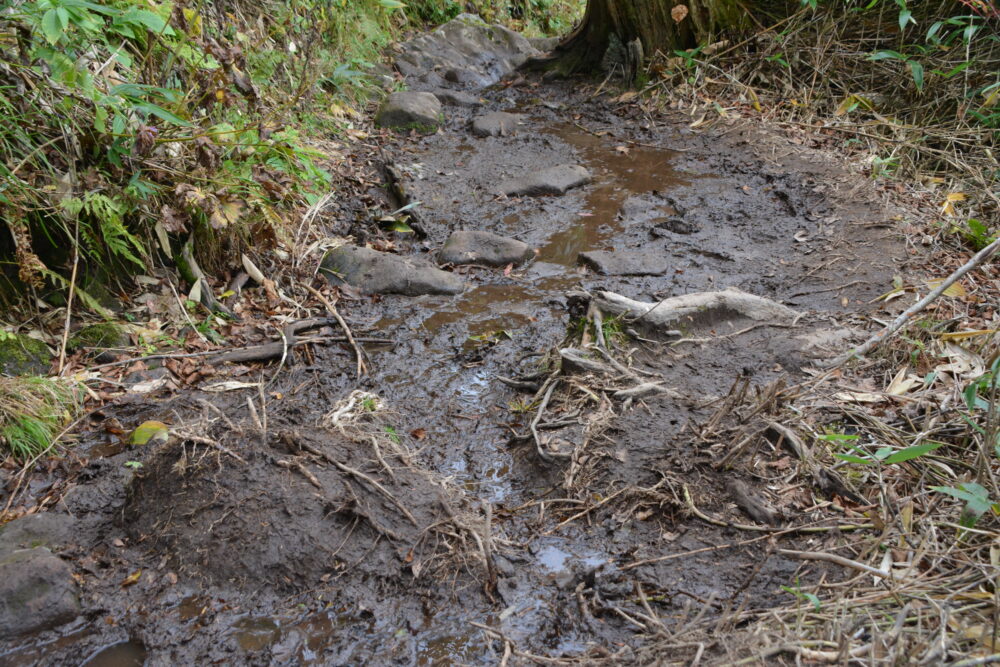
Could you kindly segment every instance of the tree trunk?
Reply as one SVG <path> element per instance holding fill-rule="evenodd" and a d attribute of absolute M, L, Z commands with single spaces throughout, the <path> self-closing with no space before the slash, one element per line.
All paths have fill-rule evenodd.
<path fill-rule="evenodd" d="M 721 31 L 740 27 L 745 20 L 745 12 L 737 0 L 589 0 L 582 23 L 550 56 L 536 63 L 560 74 L 570 74 L 583 71 L 594 71 L 602 67 L 609 70 L 620 65 L 627 81 L 633 80 L 644 59 L 659 51 L 669 54 L 674 50 L 692 48 L 699 43 L 710 43 Z"/>

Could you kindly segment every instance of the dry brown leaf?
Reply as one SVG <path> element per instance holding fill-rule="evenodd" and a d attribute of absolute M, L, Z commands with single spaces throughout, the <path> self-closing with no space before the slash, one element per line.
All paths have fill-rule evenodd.
<path fill-rule="evenodd" d="M 671 16 L 675 22 L 675 23 L 679 23 L 685 19 L 689 14 L 689 10 L 687 6 L 683 4 L 678 4 L 672 8 L 671 12 Z"/>

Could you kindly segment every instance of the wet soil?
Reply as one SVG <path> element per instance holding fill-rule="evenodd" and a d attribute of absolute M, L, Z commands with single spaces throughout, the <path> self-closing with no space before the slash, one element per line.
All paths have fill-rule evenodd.
<path fill-rule="evenodd" d="M 430 254 L 456 229 L 480 229 L 518 238 L 539 249 L 534 262 L 513 271 L 453 266 L 470 284 L 460 297 L 380 297 L 341 302 L 355 332 L 392 337 L 396 346 L 369 348 L 371 374 L 357 381 L 349 347 L 322 347 L 291 360 L 280 373 L 265 372 L 266 407 L 256 389 L 221 394 L 196 391 L 123 402 L 105 411 L 127 425 L 152 418 L 190 426 L 228 451 L 185 439 L 139 452 L 110 449 L 97 433 L 89 435 L 93 457 L 57 508 L 79 518 L 79 542 L 62 553 L 78 572 L 85 615 L 68 627 L 0 647 L 0 665 L 318 664 L 483 665 L 500 663 L 505 644 L 472 623 L 493 627 L 521 650 L 548 657 L 612 654 L 650 641 L 639 590 L 668 628 L 682 625 L 701 610 L 711 620 L 735 608 L 760 611 L 788 599 L 783 587 L 837 574 L 784 559 L 763 541 L 722 549 L 756 534 L 706 523 L 689 513 L 681 493 L 686 486 L 699 509 L 735 523 L 748 523 L 725 489 L 735 474 L 764 493 L 780 479 L 780 468 L 755 467 L 723 472 L 710 465 L 735 442 L 704 445 L 694 426 L 707 420 L 739 376 L 759 389 L 782 377 L 794 382 L 810 359 L 795 337 L 822 330 L 843 331 L 874 297 L 887 291 L 903 244 L 883 224 L 892 216 L 867 183 L 826 155 L 749 124 L 695 133 L 682 118 L 651 117 L 632 107 L 585 97 L 577 84 L 535 84 L 482 90 L 488 109 L 526 114 L 514 135 L 476 139 L 469 130 L 471 110 L 449 108 L 447 126 L 434 136 L 398 138 L 384 148 L 412 177 L 408 187 L 421 205 L 429 238 L 396 243 L 403 254 Z M 607 399 L 574 407 L 568 399 L 552 404 L 556 415 L 573 423 L 546 436 L 549 442 L 586 443 L 573 463 L 542 461 L 526 438 L 531 397 L 496 380 L 538 372 L 540 360 L 576 327 L 569 291 L 605 289 L 645 301 L 730 286 L 777 300 L 805 314 L 795 329 L 760 327 L 733 337 L 741 323 L 706 323 L 683 334 L 712 340 L 675 345 L 651 331 L 627 330 L 616 345 L 638 371 L 659 377 L 686 398 L 655 396 L 627 406 Z M 496 183 L 525 171 L 574 161 L 591 169 L 595 182 L 559 197 L 508 199 L 494 195 Z M 667 274 L 655 276 L 600 276 L 577 263 L 580 251 L 656 251 L 672 258 Z M 355 408 L 339 427 L 330 418 L 355 396 Z M 639 566 L 636 561 L 673 555 L 677 557 Z"/>

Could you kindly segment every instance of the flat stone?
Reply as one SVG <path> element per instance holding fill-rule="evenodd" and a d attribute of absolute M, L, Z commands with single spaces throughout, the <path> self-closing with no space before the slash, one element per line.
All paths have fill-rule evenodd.
<path fill-rule="evenodd" d="M 524 176 L 504 181 L 499 187 L 499 191 L 508 196 L 562 195 L 570 189 L 589 183 L 591 179 L 590 173 L 584 166 L 564 164 L 532 172 Z"/>
<path fill-rule="evenodd" d="M 25 516 L 14 520 L 0 527 L 0 557 L 18 550 L 39 547 L 45 547 L 56 550 L 60 547 L 75 543 L 74 535 L 78 523 L 72 516 L 49 511 Z"/>
<path fill-rule="evenodd" d="M 460 91 L 441 89 L 439 90 L 434 90 L 433 93 L 439 100 L 443 104 L 458 107 L 464 107 L 469 108 L 483 106 L 482 100 L 474 95 Z"/>
<path fill-rule="evenodd" d="M 662 275 L 669 270 L 668 256 L 656 251 L 592 251 L 580 253 L 579 261 L 601 274 L 612 276 L 637 275 Z"/>
<path fill-rule="evenodd" d="M 488 113 L 475 119 L 472 125 L 472 133 L 477 137 L 506 136 L 512 134 L 521 120 L 522 116 L 505 112 L 497 111 Z"/>
<path fill-rule="evenodd" d="M 79 615 L 80 607 L 70 566 L 43 547 L 14 551 L 0 558 L 0 639 L 8 639 L 22 635 L 47 630 L 71 621 Z"/>
<path fill-rule="evenodd" d="M 488 77 L 474 70 L 466 68 L 454 68 L 447 70 L 444 74 L 444 79 L 449 82 L 461 84 L 466 87 L 478 88 L 487 85 L 491 82 Z"/>
<path fill-rule="evenodd" d="M 686 235 L 696 233 L 700 231 L 700 227 L 697 223 L 689 221 L 679 217 L 670 217 L 655 224 L 651 230 L 655 236 L 668 237 L 672 234 Z"/>
<path fill-rule="evenodd" d="M 390 94 L 383 102 L 375 119 L 377 126 L 403 130 L 415 129 L 421 132 L 434 132 L 440 124 L 442 119 L 441 103 L 434 94 L 426 92 L 404 91 Z"/>
<path fill-rule="evenodd" d="M 481 231 L 456 231 L 451 235 L 438 255 L 438 259 L 441 263 L 460 264 L 479 264 L 487 266 L 501 267 L 510 264 L 518 265 L 534 257 L 534 252 L 529 245 L 520 241 Z"/>
<path fill-rule="evenodd" d="M 347 284 L 365 293 L 374 294 L 398 294 L 410 296 L 429 294 L 457 294 L 463 291 L 464 283 L 454 274 L 441 270 L 427 262 L 408 258 L 363 247 L 345 245 L 329 251 L 322 260 L 321 269 L 333 285 Z"/>

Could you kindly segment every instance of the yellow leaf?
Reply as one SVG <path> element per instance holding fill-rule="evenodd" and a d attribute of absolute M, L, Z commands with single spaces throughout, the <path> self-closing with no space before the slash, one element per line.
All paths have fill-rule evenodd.
<path fill-rule="evenodd" d="M 957 298 L 966 296 L 967 293 L 961 283 L 955 282 L 943 291 L 943 295 Z M 931 289 L 936 289 L 944 280 L 939 279 L 929 280 L 928 279 L 927 284 Z"/>
<path fill-rule="evenodd" d="M 166 442 L 169 436 L 169 429 L 165 423 L 158 421 L 145 421 L 134 430 L 129 439 L 129 444 L 136 446 L 151 444 L 156 444 Z"/>
<path fill-rule="evenodd" d="M 140 578 L 142 573 L 141 569 L 134 572 L 124 579 L 121 584 L 124 588 L 125 587 L 133 585 L 138 582 Z"/>
<path fill-rule="evenodd" d="M 978 330 L 954 332 L 945 333 L 940 335 L 941 339 L 946 341 L 955 340 L 962 340 L 977 337 L 997 334 L 999 330 L 993 329 L 989 329 L 987 330 Z"/>
<path fill-rule="evenodd" d="M 747 91 L 752 101 L 751 103 L 754 109 L 758 112 L 762 112 L 762 108 L 757 95 L 753 89 L 747 86 Z"/>
<path fill-rule="evenodd" d="M 941 210 L 942 214 L 949 216 L 955 216 L 956 212 L 953 203 L 962 201 L 966 199 L 966 195 L 961 192 L 954 192 L 948 194 L 942 204 Z"/>

